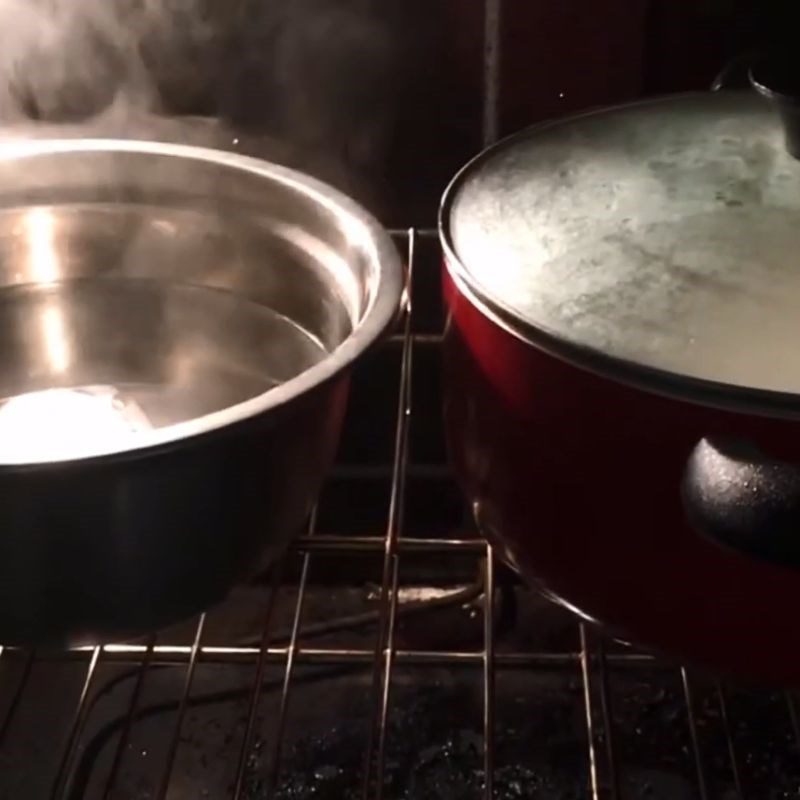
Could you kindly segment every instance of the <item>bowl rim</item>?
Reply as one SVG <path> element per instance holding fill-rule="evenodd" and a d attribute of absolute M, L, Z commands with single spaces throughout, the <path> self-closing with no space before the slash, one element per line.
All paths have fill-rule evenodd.
<path fill-rule="evenodd" d="M 84 455 L 22 460 L 0 458 L 0 469 L 35 468 L 67 464 L 86 464 L 110 459 L 135 457 L 158 448 L 165 448 L 183 441 L 218 432 L 286 406 L 345 372 L 393 326 L 404 300 L 406 288 L 406 274 L 399 253 L 388 232 L 373 215 L 341 191 L 322 181 L 297 170 L 262 159 L 233 152 L 197 146 L 154 141 L 107 138 L 68 139 L 44 138 L 0 141 L 0 163 L 48 155 L 68 155 L 74 153 L 96 153 L 167 156 L 214 165 L 277 183 L 344 221 L 373 267 L 374 275 L 367 286 L 368 300 L 350 334 L 321 361 L 288 380 L 253 397 L 207 414 L 137 434 L 130 446 L 99 448 Z"/>

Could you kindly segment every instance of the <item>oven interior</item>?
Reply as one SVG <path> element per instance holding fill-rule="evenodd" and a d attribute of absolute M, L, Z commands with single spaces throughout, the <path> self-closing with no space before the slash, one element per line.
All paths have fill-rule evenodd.
<path fill-rule="evenodd" d="M 167 798 L 386 799 L 645 798 L 649 800 L 787 798 L 800 795 L 800 730 L 795 696 L 789 692 L 731 685 L 610 639 L 521 585 L 478 535 L 448 469 L 442 431 L 439 356 L 443 318 L 439 281 L 441 255 L 433 220 L 442 177 L 475 147 L 534 117 L 635 95 L 650 87 L 678 87 L 708 78 L 708 54 L 669 73 L 670 57 L 656 58 L 685 20 L 663 23 L 679 4 L 639 3 L 633 22 L 619 3 L 608 0 L 609 30 L 622 37 L 634 24 L 639 34 L 611 58 L 604 82 L 593 76 L 581 82 L 577 66 L 529 94 L 522 92 L 526 27 L 545 37 L 548 25 L 560 27 L 570 53 L 593 41 L 588 58 L 614 51 L 614 36 L 601 37 L 555 9 L 528 20 L 518 3 L 464 3 L 471 25 L 451 46 L 473 54 L 480 102 L 461 103 L 446 74 L 436 85 L 452 102 L 423 159 L 413 137 L 395 163 L 407 164 L 415 151 L 418 183 L 386 218 L 417 226 L 392 231 L 411 273 L 411 301 L 392 339 L 357 370 L 338 462 L 304 535 L 278 567 L 197 620 L 143 641 L 63 652 L 34 652 L 5 648 L 0 653 L 0 798 Z M 661 35 L 642 46 L 655 14 Z M 415 106 L 417 114 L 431 114 L 431 98 Z M 540 68 L 551 56 L 537 55 Z"/>
<path fill-rule="evenodd" d="M 519 584 L 475 532 L 447 468 L 440 420 L 439 355 L 441 309 L 437 286 L 439 251 L 434 230 L 395 231 L 413 273 L 412 303 L 392 340 L 358 371 L 339 460 L 304 536 L 274 573 L 235 592 L 226 604 L 185 625 L 145 641 L 65 652 L 3 651 L 0 657 L 0 797 L 117 798 L 427 798 L 699 798 L 794 797 L 798 790 L 800 736 L 795 697 L 789 692 L 733 686 L 614 641 Z"/>

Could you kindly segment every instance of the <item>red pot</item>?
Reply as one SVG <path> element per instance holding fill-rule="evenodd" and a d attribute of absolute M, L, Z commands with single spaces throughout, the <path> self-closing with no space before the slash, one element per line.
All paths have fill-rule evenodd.
<path fill-rule="evenodd" d="M 441 231 L 446 257 L 444 284 L 448 315 L 445 337 L 446 417 L 453 462 L 480 525 L 524 575 L 579 613 L 641 643 L 718 670 L 789 684 L 800 678 L 794 619 L 800 604 L 800 471 L 800 373 L 785 339 L 794 324 L 790 310 L 800 242 L 800 165 L 783 150 L 777 119 L 751 95 L 684 96 L 599 113 L 527 131 L 482 154 L 453 181 L 442 206 Z"/>

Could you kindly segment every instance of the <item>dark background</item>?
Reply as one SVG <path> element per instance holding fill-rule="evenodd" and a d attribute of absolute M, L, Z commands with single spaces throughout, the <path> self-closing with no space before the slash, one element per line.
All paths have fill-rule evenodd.
<path fill-rule="evenodd" d="M 600 105 L 620 102 L 658 93 L 707 88 L 720 69 L 732 58 L 748 51 L 782 47 L 796 49 L 800 32 L 800 2 L 796 0 L 526 0 L 505 0 L 502 43 L 501 133 L 506 134 L 537 121 Z M 483 0 L 406 0 L 404 16 L 407 70 L 401 86 L 400 118 L 396 126 L 386 178 L 389 185 L 390 207 L 385 216 L 389 225 L 432 225 L 440 192 L 456 168 L 481 148 L 481 56 L 483 45 Z"/>

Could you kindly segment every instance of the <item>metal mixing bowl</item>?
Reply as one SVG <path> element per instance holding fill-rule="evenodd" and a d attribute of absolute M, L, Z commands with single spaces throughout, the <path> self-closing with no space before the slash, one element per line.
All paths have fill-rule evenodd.
<path fill-rule="evenodd" d="M 368 214 L 336 191 L 298 173 L 237 154 L 171 144 L 108 140 L 40 140 L 0 144 L 0 642 L 8 644 L 100 641 L 146 632 L 186 617 L 222 598 L 234 583 L 263 567 L 280 554 L 311 508 L 335 450 L 346 403 L 349 367 L 390 327 L 402 296 L 403 272 L 391 240 Z"/>

